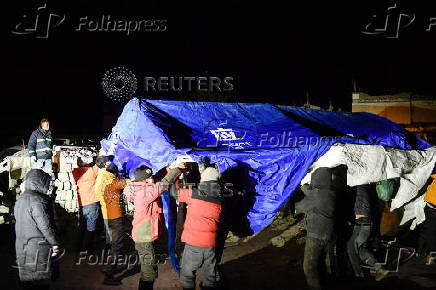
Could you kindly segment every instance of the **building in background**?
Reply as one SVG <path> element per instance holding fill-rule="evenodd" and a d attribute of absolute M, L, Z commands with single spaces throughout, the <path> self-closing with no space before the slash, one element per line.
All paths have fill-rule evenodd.
<path fill-rule="evenodd" d="M 410 93 L 404 93 L 392 95 L 370 96 L 364 93 L 353 93 L 352 98 L 352 112 L 369 112 L 403 125 L 409 131 L 414 133 L 431 144 L 436 144 L 436 97 L 421 96 Z"/>

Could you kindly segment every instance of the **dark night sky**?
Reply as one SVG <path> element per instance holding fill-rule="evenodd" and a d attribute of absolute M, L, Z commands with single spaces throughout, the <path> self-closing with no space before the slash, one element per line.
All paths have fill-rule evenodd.
<path fill-rule="evenodd" d="M 35 11 L 37 1 L 17 1 L 5 3 L 2 9 L 3 28 L 3 85 L 0 121 L 2 145 L 26 139 L 41 117 L 48 116 L 57 135 L 108 134 L 103 129 L 103 116 L 106 111 L 119 114 L 124 104 L 112 101 L 104 96 L 101 87 L 101 78 L 106 70 L 119 65 L 132 69 L 139 79 L 138 95 L 142 89 L 141 76 L 233 76 L 235 89 L 230 100 L 236 102 L 264 102 L 301 105 L 306 101 L 306 92 L 310 91 L 312 103 L 326 107 L 331 99 L 334 106 L 351 110 L 352 79 L 356 79 L 361 90 L 375 95 L 405 91 L 436 96 L 435 71 L 436 58 L 435 54 L 436 24 L 431 32 L 426 32 L 430 17 L 436 17 L 436 10 L 429 6 L 430 1 L 419 1 L 412 5 L 396 1 L 400 12 L 416 15 L 415 21 L 408 27 L 401 29 L 399 39 L 389 39 L 384 35 L 365 35 L 360 32 L 375 13 L 382 17 L 391 1 L 349 1 L 330 3 L 331 1 L 278 2 L 264 1 L 254 4 L 250 0 L 236 3 L 220 1 L 218 5 L 199 2 L 173 1 L 184 3 L 171 4 L 167 1 L 117 1 L 117 5 L 106 1 L 47 1 L 52 13 L 65 13 L 66 21 L 51 31 L 48 39 L 37 39 L 33 36 L 13 35 L 10 30 L 20 21 L 23 14 Z M 103 13 L 118 19 L 168 19 L 166 32 L 138 32 L 128 36 L 121 32 L 75 32 L 79 17 L 99 18 Z M 188 92 L 175 95 L 153 95 L 152 98 L 196 99 Z M 12 111 L 11 106 L 20 109 Z"/>

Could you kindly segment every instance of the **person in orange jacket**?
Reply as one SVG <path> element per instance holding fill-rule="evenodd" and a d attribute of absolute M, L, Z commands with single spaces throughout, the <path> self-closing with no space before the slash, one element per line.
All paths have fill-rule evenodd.
<path fill-rule="evenodd" d="M 74 169 L 72 173 L 73 175 L 74 181 L 77 187 L 77 197 L 79 206 L 78 217 L 78 231 L 77 250 L 80 251 L 83 249 L 91 249 L 95 229 L 100 207 L 98 198 L 95 193 L 95 185 L 99 169 L 96 165 L 84 163 L 80 157 L 77 161 L 79 167 Z"/>
<path fill-rule="evenodd" d="M 152 169 L 144 165 L 135 169 L 135 181 L 126 186 L 124 193 L 127 199 L 134 204 L 135 209 L 132 224 L 132 237 L 135 243 L 135 247 L 139 256 L 141 269 L 138 290 L 153 289 L 154 280 L 158 277 L 158 272 L 153 245 L 153 242 L 157 239 L 162 230 L 160 226 L 163 220 L 162 209 L 162 202 L 160 196 L 176 179 L 180 175 L 180 171 L 187 167 L 184 162 L 179 165 L 177 170 L 175 167 L 175 162 L 167 168 L 167 173 L 163 179 L 159 182 L 154 182 L 159 178 L 156 176 L 152 176 Z"/>
<path fill-rule="evenodd" d="M 113 275 L 126 267 L 124 263 L 119 264 L 119 261 L 125 261 L 123 254 L 124 245 L 123 209 L 121 203 L 121 191 L 130 183 L 130 179 L 122 179 L 118 177 L 118 169 L 115 164 L 106 161 L 105 168 L 100 168 L 95 187 L 97 197 L 100 202 L 103 217 L 106 225 L 109 229 L 111 237 L 111 253 L 114 259 L 114 261 L 105 273 L 104 284 L 115 285 L 121 285 L 120 281 L 114 279 Z"/>
<path fill-rule="evenodd" d="M 435 166 L 431 175 L 430 178 L 432 178 L 432 183 L 428 187 L 424 198 L 426 205 L 424 210 L 425 214 L 425 222 L 423 231 L 425 239 L 424 246 L 423 250 L 427 256 L 426 261 L 427 264 L 434 264 L 436 255 L 436 166 Z"/>
<path fill-rule="evenodd" d="M 215 248 L 222 207 L 221 203 L 222 199 L 222 188 L 219 182 L 220 175 L 217 169 L 212 167 L 207 167 L 201 174 L 201 179 L 198 188 L 180 188 L 177 192 L 179 202 L 184 202 L 188 205 L 185 223 L 181 239 L 185 246 L 182 257 L 182 263 L 180 276 L 182 283 L 183 289 L 195 289 L 195 274 L 197 270 L 201 268 L 202 284 L 202 289 L 212 289 L 215 287 L 216 275 L 216 257 Z"/>

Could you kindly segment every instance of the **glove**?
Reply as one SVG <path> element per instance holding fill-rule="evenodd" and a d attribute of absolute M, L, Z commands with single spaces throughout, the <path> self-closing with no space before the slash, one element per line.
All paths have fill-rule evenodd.
<path fill-rule="evenodd" d="M 57 245 L 56 245 L 52 247 L 52 252 L 51 256 L 53 257 L 58 255 L 60 252 L 60 247 Z"/>
<path fill-rule="evenodd" d="M 176 161 L 175 161 L 171 163 L 168 168 L 171 170 L 172 169 L 176 168 L 177 166 L 176 165 Z"/>
<path fill-rule="evenodd" d="M 37 163 L 36 162 L 37 158 L 35 157 L 37 156 L 31 156 L 31 164 Z"/>
<path fill-rule="evenodd" d="M 186 155 L 185 156 L 181 156 L 177 157 L 176 162 L 176 167 L 181 163 L 191 162 L 195 162 L 194 161 L 190 156 Z"/>

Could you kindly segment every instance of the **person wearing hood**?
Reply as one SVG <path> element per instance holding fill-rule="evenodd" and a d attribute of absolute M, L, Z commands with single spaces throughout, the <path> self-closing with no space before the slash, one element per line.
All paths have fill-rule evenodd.
<path fill-rule="evenodd" d="M 216 247 L 217 233 L 219 228 L 222 210 L 222 204 L 223 190 L 219 182 L 220 174 L 216 168 L 207 166 L 201 174 L 201 179 L 198 188 L 180 188 L 177 192 L 177 198 L 179 202 L 184 202 L 188 205 L 186 218 L 181 239 L 185 246 L 182 257 L 182 263 L 180 276 L 182 283 L 183 289 L 195 289 L 196 270 L 201 269 L 202 283 L 202 289 L 213 289 L 216 285 L 216 274 L 217 266 L 215 245 Z M 174 196 L 174 191 L 170 193 Z"/>
<path fill-rule="evenodd" d="M 25 181 L 25 190 L 16 201 L 14 209 L 15 220 L 16 246 L 16 254 L 19 273 L 19 277 L 24 289 L 48 289 L 50 281 L 52 277 L 52 264 L 54 260 L 60 253 L 60 244 L 55 232 L 53 204 L 49 196 L 46 194 L 49 188 L 51 176 L 40 169 L 32 169 L 27 173 Z"/>
<path fill-rule="evenodd" d="M 159 181 L 159 176 L 152 176 L 152 169 L 143 164 L 134 170 L 135 181 L 127 185 L 123 193 L 129 201 L 133 203 L 135 208 L 132 224 L 132 237 L 139 256 L 140 266 L 140 278 L 138 286 L 139 290 L 153 289 L 153 285 L 158 276 L 158 269 L 154 251 L 153 242 L 157 240 L 162 233 L 163 211 L 160 195 L 168 189 L 171 184 L 175 182 L 180 173 L 179 169 L 184 170 L 186 167 L 185 163 L 180 163 L 177 170 L 174 162 L 166 170 L 166 175 Z M 164 169 L 157 173 L 164 172 Z"/>
<path fill-rule="evenodd" d="M 303 267 L 308 287 L 310 290 L 321 289 L 320 276 L 318 269 L 321 257 L 325 255 L 326 269 L 331 271 L 330 267 L 334 241 L 334 216 L 336 200 L 336 194 L 332 187 L 332 169 L 321 167 L 314 171 L 311 177 L 311 183 L 302 186 L 302 190 L 304 194 L 304 198 L 294 204 L 297 211 L 305 213 L 307 234 L 304 255 Z"/>
<path fill-rule="evenodd" d="M 28 144 L 29 155 L 31 159 L 32 164 L 32 168 L 41 169 L 52 176 L 53 175 L 52 164 L 52 137 L 50 129 L 50 124 L 48 119 L 44 118 L 40 121 L 40 126 L 34 131 L 32 133 L 29 139 Z"/>

